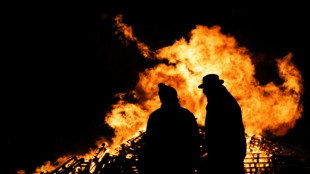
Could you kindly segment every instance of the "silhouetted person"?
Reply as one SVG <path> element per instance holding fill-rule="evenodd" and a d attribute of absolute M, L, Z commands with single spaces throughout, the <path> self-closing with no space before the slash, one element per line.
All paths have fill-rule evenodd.
<path fill-rule="evenodd" d="M 203 92 L 207 98 L 208 102 L 206 108 L 207 112 L 205 122 L 205 139 L 206 141 L 208 154 L 202 165 L 202 174 L 207 173 L 223 173 L 240 174 L 244 173 L 244 166 L 243 161 L 246 154 L 246 142 L 241 110 L 239 105 L 235 99 L 226 88 L 226 87 L 222 85 L 224 81 L 219 79 L 219 76 L 215 74 L 210 74 L 203 77 L 203 83 L 198 87 L 203 89 Z"/>
<path fill-rule="evenodd" d="M 173 88 L 162 83 L 158 84 L 159 90 L 159 97 L 162 104 L 160 108 L 153 112 L 150 116 L 148 120 L 146 132 L 146 140 L 145 165 L 146 174 L 192 174 L 196 168 L 198 163 L 200 151 L 199 148 L 199 132 L 196 120 L 193 114 L 188 110 L 180 106 L 177 95 L 177 91 Z"/>

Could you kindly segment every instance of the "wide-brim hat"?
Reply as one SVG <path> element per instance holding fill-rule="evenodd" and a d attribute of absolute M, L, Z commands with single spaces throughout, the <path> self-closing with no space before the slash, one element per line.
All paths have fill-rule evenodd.
<path fill-rule="evenodd" d="M 220 80 L 218 75 L 216 74 L 209 74 L 203 77 L 203 83 L 198 86 L 198 88 L 205 88 L 208 84 L 208 86 L 211 85 L 222 85 L 224 82 L 224 80 Z"/>

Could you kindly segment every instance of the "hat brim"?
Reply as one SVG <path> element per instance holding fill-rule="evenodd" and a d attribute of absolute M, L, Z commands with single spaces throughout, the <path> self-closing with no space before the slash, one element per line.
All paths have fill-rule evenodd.
<path fill-rule="evenodd" d="M 204 88 L 205 86 L 205 84 L 201 84 L 197 87 L 200 88 Z"/>

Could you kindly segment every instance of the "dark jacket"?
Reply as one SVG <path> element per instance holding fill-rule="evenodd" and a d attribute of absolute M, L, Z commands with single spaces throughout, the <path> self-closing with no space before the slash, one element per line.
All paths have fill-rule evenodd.
<path fill-rule="evenodd" d="M 240 154 L 242 158 L 246 153 L 245 131 L 242 120 L 242 115 L 241 110 L 239 105 L 235 99 L 227 90 L 224 86 L 220 86 L 214 93 L 214 95 L 208 98 L 208 103 L 206 108 L 207 112 L 205 121 L 206 141 L 208 148 L 208 152 L 211 154 Z"/>
<path fill-rule="evenodd" d="M 193 173 L 194 169 L 198 163 L 199 157 L 199 143 L 200 143 L 198 126 L 196 120 L 194 116 L 191 112 L 186 109 L 181 107 L 177 104 L 178 105 L 166 107 L 164 106 L 153 112 L 150 116 L 147 124 L 146 135 L 146 151 L 145 155 L 146 159 L 146 168 L 147 174 L 152 173 Z"/>

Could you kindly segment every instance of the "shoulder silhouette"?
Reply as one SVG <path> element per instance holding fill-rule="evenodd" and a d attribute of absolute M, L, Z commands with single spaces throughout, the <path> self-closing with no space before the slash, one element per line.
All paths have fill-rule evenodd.
<path fill-rule="evenodd" d="M 223 86 L 224 80 L 220 80 L 218 75 L 214 74 L 210 74 L 203 77 L 203 83 L 198 87 L 204 90 L 203 92 L 207 98 L 208 103 L 206 107 L 207 112 L 205 122 L 205 138 L 207 146 L 208 152 L 207 159 L 204 165 L 205 170 L 212 170 L 221 166 L 222 159 L 228 160 L 226 168 L 221 170 L 224 173 L 235 173 L 237 174 L 244 173 L 243 161 L 245 157 L 246 153 L 246 145 L 245 132 L 242 120 L 242 114 L 241 109 L 238 103 L 228 90 Z"/>
<path fill-rule="evenodd" d="M 188 110 L 180 106 L 177 95 L 177 91 L 173 88 L 162 83 L 158 84 L 159 92 L 159 97 L 162 104 L 160 108 L 159 108 L 151 114 L 148 120 L 146 132 L 146 174 L 160 173 L 162 174 L 169 173 L 191 174 L 194 173 L 195 165 L 198 164 L 199 156 L 199 134 L 197 122 L 193 114 Z"/>

